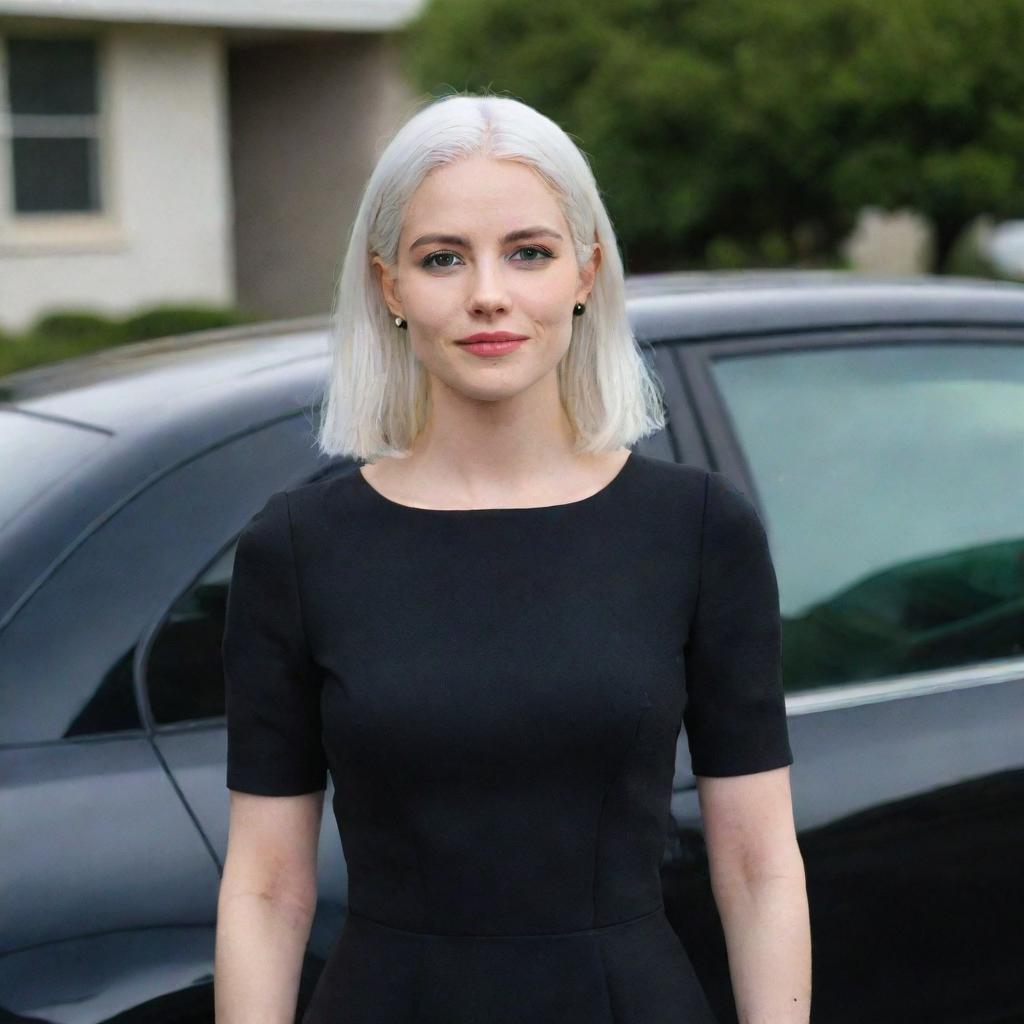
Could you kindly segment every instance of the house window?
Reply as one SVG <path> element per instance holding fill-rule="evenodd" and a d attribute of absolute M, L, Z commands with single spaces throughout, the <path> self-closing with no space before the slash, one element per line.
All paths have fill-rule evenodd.
<path fill-rule="evenodd" d="M 14 214 L 91 212 L 101 209 L 100 183 L 97 51 L 96 39 L 75 37 L 8 37 L 6 41 L 6 91 L 9 124 L 11 187 Z"/>

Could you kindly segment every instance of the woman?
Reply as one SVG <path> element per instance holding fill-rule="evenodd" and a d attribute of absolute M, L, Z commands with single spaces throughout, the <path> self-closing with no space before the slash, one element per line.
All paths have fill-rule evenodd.
<path fill-rule="evenodd" d="M 659 870 L 667 832 L 676 737 L 685 724 L 740 1020 L 807 1022 L 810 948 L 803 867 L 795 836 L 789 785 L 790 751 L 780 676 L 778 595 L 764 530 L 752 506 L 724 475 L 639 455 L 626 446 L 663 425 L 659 394 L 627 325 L 617 243 L 586 159 L 557 124 L 509 97 L 455 95 L 430 103 L 403 126 L 382 154 L 362 198 L 341 275 L 333 329 L 333 362 L 319 439 L 321 450 L 366 461 L 347 474 L 274 493 L 238 541 L 224 636 L 231 834 L 218 905 L 216 995 L 219 1024 L 291 1021 L 316 897 L 316 853 L 327 770 L 349 874 L 349 911 L 304 1016 L 305 1024 L 701 1024 L 714 1020 L 687 955 L 664 916 Z"/>

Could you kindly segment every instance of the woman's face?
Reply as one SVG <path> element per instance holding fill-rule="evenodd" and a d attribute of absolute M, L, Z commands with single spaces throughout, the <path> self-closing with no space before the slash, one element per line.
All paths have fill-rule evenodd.
<path fill-rule="evenodd" d="M 479 399 L 496 399 L 520 392 L 553 371 L 570 346 L 574 303 L 587 301 L 600 260 L 599 246 L 583 269 L 577 266 L 569 229 L 553 194 L 536 172 L 521 163 L 476 155 L 436 169 L 425 177 L 407 207 L 399 242 L 397 265 L 389 267 L 374 255 L 384 297 L 393 315 L 405 317 L 413 350 L 430 374 L 460 393 Z M 525 338 L 519 345 L 498 355 L 462 343 L 465 338 L 483 332 L 508 332 Z"/>

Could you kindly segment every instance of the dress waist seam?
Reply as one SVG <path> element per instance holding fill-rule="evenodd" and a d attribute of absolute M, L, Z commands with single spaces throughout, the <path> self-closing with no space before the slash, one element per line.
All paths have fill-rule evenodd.
<path fill-rule="evenodd" d="M 380 928 L 406 935 L 424 938 L 485 940 L 490 939 L 544 939 L 579 936 L 602 933 L 646 920 L 664 911 L 664 904 L 662 901 L 653 909 L 640 915 L 601 926 L 585 928 L 561 932 L 484 933 L 447 932 L 431 932 L 397 927 L 349 909 L 347 916 Z"/>

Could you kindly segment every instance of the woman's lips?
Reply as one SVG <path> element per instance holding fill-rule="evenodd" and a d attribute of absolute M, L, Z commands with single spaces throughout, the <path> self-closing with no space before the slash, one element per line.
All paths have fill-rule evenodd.
<path fill-rule="evenodd" d="M 526 336 L 518 335 L 507 332 L 488 332 L 473 335 L 458 342 L 460 346 L 478 356 L 492 356 L 505 354 L 518 348 L 527 338 Z"/>

